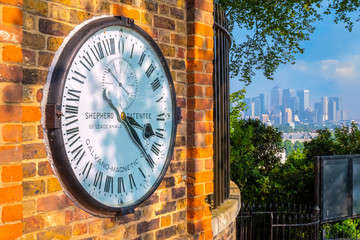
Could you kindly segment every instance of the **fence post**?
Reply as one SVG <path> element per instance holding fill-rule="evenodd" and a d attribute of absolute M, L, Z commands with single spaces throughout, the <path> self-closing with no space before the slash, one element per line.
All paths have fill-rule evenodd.
<path fill-rule="evenodd" d="M 270 240 L 273 240 L 273 212 L 271 212 L 271 216 L 270 231 Z"/>

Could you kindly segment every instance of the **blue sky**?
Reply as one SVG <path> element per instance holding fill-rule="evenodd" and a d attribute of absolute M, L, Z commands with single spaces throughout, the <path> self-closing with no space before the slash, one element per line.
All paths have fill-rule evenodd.
<path fill-rule="evenodd" d="M 280 66 L 275 74 L 274 81 L 265 79 L 260 72 L 255 76 L 251 85 L 246 88 L 247 92 L 246 97 L 254 97 L 261 93 L 270 93 L 271 88 L 277 85 L 282 88 L 305 89 L 310 90 L 310 99 L 312 103 L 319 102 L 321 96 L 339 96 L 342 102 L 342 108 L 351 112 L 353 119 L 360 119 L 360 22 L 354 24 L 353 31 L 349 33 L 345 28 L 343 24 L 335 24 L 331 17 L 327 17 L 316 25 L 316 31 L 310 36 L 310 40 L 303 43 L 302 45 L 305 49 L 305 53 L 296 55 L 296 65 L 289 64 Z M 244 87 L 244 84 L 232 78 L 230 88 L 231 92 Z M 235 33 L 240 35 L 240 32 Z"/>

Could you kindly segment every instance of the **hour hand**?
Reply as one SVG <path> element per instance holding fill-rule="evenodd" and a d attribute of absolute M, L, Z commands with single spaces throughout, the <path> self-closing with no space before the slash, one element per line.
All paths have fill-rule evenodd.
<path fill-rule="evenodd" d="M 143 138 L 147 139 L 155 135 L 155 134 L 150 123 L 146 123 L 144 127 L 142 126 L 138 123 L 136 121 L 133 117 L 127 116 L 127 118 L 129 122 L 131 125 L 140 129 L 143 130 Z"/>
<path fill-rule="evenodd" d="M 121 119 L 128 131 L 130 135 L 136 144 L 144 155 L 145 158 L 148 163 L 153 170 L 155 163 L 149 154 L 146 153 L 145 148 L 144 148 L 138 135 L 135 130 L 130 123 L 128 118 L 124 112 L 122 112 L 120 118 L 121 116 Z"/>

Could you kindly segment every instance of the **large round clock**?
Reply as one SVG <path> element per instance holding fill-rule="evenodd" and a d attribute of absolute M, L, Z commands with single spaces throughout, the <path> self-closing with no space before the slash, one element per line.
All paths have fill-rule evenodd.
<path fill-rule="evenodd" d="M 159 48 L 151 37 L 139 27 L 134 24 L 133 20 L 124 17 L 104 16 L 91 19 L 76 27 L 64 41 L 54 58 L 44 90 L 44 96 L 42 104 L 43 117 L 42 121 L 48 155 L 55 173 L 66 193 L 78 206 L 97 216 L 121 215 L 133 212 L 134 208 L 150 196 L 160 183 L 168 167 L 174 147 L 178 114 L 173 82 L 167 63 Z"/>

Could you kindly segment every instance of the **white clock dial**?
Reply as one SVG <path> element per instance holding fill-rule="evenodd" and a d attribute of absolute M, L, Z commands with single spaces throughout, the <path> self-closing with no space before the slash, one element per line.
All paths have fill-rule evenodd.
<path fill-rule="evenodd" d="M 176 129 L 175 112 L 175 97 L 170 73 L 164 60 L 157 47 L 146 34 L 137 28 L 115 24 L 106 24 L 106 20 L 101 22 L 103 26 L 89 35 L 72 55 L 71 62 L 64 76 L 63 92 L 60 96 L 61 102 L 61 129 L 65 153 L 69 163 L 69 170 L 75 177 L 78 185 L 94 200 L 96 209 L 97 204 L 109 207 L 109 211 L 114 211 L 138 204 L 148 197 L 155 189 L 160 182 L 166 171 L 172 154 Z"/>

